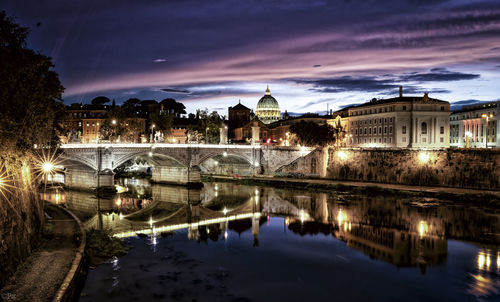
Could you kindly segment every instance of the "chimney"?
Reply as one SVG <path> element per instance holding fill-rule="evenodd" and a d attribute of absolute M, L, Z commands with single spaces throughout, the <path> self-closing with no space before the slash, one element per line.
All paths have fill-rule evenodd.
<path fill-rule="evenodd" d="M 399 86 L 399 97 L 402 97 L 403 95 L 403 86 Z"/>

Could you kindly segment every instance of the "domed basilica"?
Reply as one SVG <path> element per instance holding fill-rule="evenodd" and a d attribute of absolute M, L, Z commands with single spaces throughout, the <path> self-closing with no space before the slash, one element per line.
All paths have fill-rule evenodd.
<path fill-rule="evenodd" d="M 281 119 L 281 114 L 278 102 L 270 93 L 269 87 L 266 88 L 265 94 L 259 101 L 256 108 L 255 114 L 263 123 L 268 124 L 277 121 Z"/>

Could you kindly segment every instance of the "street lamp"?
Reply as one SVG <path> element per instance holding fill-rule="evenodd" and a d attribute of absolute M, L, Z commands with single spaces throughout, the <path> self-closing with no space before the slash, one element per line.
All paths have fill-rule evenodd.
<path fill-rule="evenodd" d="M 211 128 L 207 127 L 206 129 L 205 144 L 208 144 L 208 130 Z"/>

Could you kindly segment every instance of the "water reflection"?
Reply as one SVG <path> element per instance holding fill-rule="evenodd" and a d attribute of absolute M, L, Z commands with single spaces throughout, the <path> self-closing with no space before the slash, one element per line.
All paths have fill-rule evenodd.
<path fill-rule="evenodd" d="M 188 189 L 183 187 L 150 185 L 147 181 L 129 179 L 117 183 L 118 193 L 113 199 L 98 199 L 90 193 L 69 191 L 63 192 L 59 191 L 45 194 L 44 199 L 64 205 L 85 217 L 86 228 L 108 228 L 118 237 L 148 236 L 150 245 L 155 248 L 160 237 L 170 237 L 176 230 L 187 229 L 187 238 L 198 242 L 229 241 L 232 232 L 242 234 L 248 231 L 252 234 L 252 246 L 257 247 L 263 245 L 259 240 L 262 227 L 270 217 L 283 217 L 283 232 L 290 231 L 300 236 L 312 236 L 322 234 L 335 240 L 341 240 L 350 248 L 361 252 L 373 259 L 381 260 L 398 268 L 415 266 L 424 275 L 430 266 L 444 265 L 448 257 L 448 240 L 452 239 L 490 245 L 478 253 L 476 259 L 469 259 L 476 265 L 476 271 L 470 274 L 469 293 L 478 296 L 488 295 L 497 291 L 500 287 L 498 279 L 500 258 L 498 234 L 500 227 L 500 216 L 494 212 L 458 205 L 442 204 L 438 201 L 379 196 L 365 196 L 336 193 L 318 193 L 221 183 L 208 183 L 201 189 Z"/>

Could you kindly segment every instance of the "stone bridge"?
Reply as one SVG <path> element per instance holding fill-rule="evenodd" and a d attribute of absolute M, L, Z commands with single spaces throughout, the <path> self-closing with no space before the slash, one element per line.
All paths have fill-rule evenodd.
<path fill-rule="evenodd" d="M 70 187 L 92 188 L 99 187 L 114 187 L 114 170 L 129 161 L 139 157 L 148 162 L 152 167 L 152 181 L 166 183 L 187 184 L 200 183 L 201 165 L 210 160 L 218 164 L 217 159 L 233 158 L 247 165 L 251 175 L 262 174 L 270 174 L 293 161 L 310 153 L 313 149 L 302 147 L 285 147 L 250 145 L 221 145 L 199 144 L 66 144 L 61 146 L 63 152 L 59 158 L 65 169 L 65 184 Z"/>

